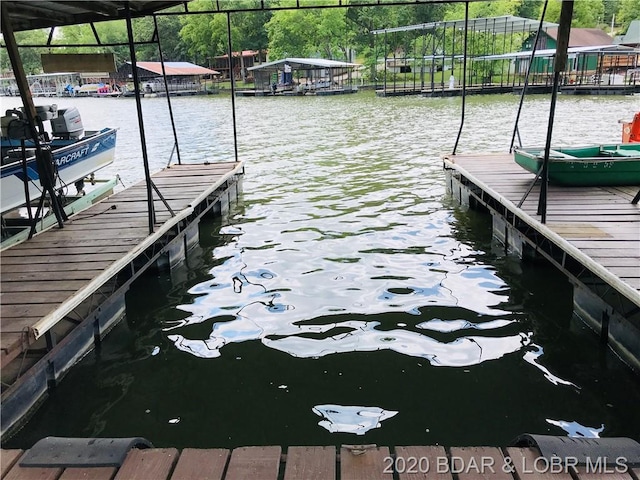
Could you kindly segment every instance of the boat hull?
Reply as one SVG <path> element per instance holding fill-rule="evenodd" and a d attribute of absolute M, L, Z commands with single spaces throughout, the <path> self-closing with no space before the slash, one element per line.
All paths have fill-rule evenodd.
<path fill-rule="evenodd" d="M 106 166 L 113 162 L 115 154 L 116 136 L 117 129 L 106 128 L 92 136 L 83 138 L 73 144 L 53 150 L 53 157 L 59 174 L 55 189 L 65 188 L 86 177 L 97 170 Z M 1 200 L 0 209 L 3 213 L 26 204 L 24 181 L 24 170 L 21 162 L 16 162 L 7 165 L 3 165 L 1 171 Z M 42 189 L 34 156 L 27 160 L 27 173 L 30 201 L 40 198 Z"/>
<path fill-rule="evenodd" d="M 640 146 L 632 144 L 619 144 L 615 145 L 604 145 L 581 147 L 559 148 L 550 150 L 549 159 L 549 181 L 554 184 L 572 186 L 640 185 Z M 514 161 L 528 171 L 534 173 L 538 173 L 542 167 L 544 155 L 544 148 L 519 148 L 514 150 Z"/>

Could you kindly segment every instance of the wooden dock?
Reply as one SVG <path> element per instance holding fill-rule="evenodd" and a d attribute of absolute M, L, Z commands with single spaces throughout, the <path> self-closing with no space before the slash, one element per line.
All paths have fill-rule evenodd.
<path fill-rule="evenodd" d="M 150 234 L 145 181 L 117 193 L 72 217 L 62 228 L 54 227 L 35 236 L 30 240 L 0 251 L 1 272 L 0 341 L 0 367 L 2 371 L 2 433 L 7 432 L 5 423 L 13 401 L 17 405 L 32 401 L 14 395 L 14 385 L 25 379 L 40 385 L 39 391 L 54 382 L 124 314 L 124 294 L 132 282 L 150 266 L 165 264 L 174 264 L 184 258 L 186 250 L 197 241 L 198 221 L 205 213 L 224 211 L 237 194 L 243 164 L 234 162 L 174 165 L 152 175 L 153 182 L 164 198 L 164 203 L 154 191 L 155 220 Z M 33 367 L 38 364 L 42 365 L 34 374 Z"/>
<path fill-rule="evenodd" d="M 534 447 L 462 447 L 424 446 L 372 447 L 356 452 L 347 446 L 291 446 L 285 450 L 278 446 L 257 446 L 232 449 L 177 449 L 173 448 L 131 449 L 120 467 L 21 467 L 19 464 L 24 452 L 20 450 L 2 450 L 0 476 L 4 480 L 71 480 L 76 479 L 109 480 L 334 480 L 482 480 L 640 480 L 640 468 L 615 463 L 612 459 L 595 459 L 587 465 L 569 466 L 551 463 Z"/>
<path fill-rule="evenodd" d="M 601 335 L 623 359 L 640 370 L 640 205 L 631 203 L 640 186 L 612 187 L 566 187 L 550 185 L 548 192 L 546 224 L 542 224 L 537 212 L 540 187 L 537 183 L 521 207 L 517 207 L 535 177 L 515 163 L 511 154 L 492 154 L 488 155 L 449 155 L 444 157 L 444 167 L 447 174 L 447 188 L 461 204 L 487 208 L 492 213 L 494 235 L 511 249 L 524 257 L 540 254 L 566 274 L 574 287 L 574 306 L 577 314 Z"/>

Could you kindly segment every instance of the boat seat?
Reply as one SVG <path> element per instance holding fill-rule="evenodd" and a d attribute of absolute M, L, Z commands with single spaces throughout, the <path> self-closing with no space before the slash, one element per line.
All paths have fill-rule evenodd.
<path fill-rule="evenodd" d="M 639 150 L 619 149 L 615 149 L 617 150 L 613 151 L 614 156 L 627 157 L 640 157 L 640 148 Z"/>
<path fill-rule="evenodd" d="M 572 155 L 568 154 L 555 150 L 550 149 L 549 152 L 549 158 L 571 159 L 575 159 L 576 157 Z M 542 158 L 544 158 L 544 150 L 542 150 L 539 155 Z"/>

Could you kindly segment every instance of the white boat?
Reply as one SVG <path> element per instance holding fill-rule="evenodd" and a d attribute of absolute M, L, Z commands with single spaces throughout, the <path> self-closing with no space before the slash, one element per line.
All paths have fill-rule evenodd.
<path fill-rule="evenodd" d="M 53 108 L 54 113 L 50 116 L 53 140 L 43 143 L 51 148 L 54 168 L 57 172 L 55 190 L 76 184 L 96 171 L 113 162 L 115 151 L 117 129 L 113 128 L 105 128 L 99 131 L 89 132 L 85 134 L 79 114 L 76 108 L 58 110 Z M 27 201 L 25 194 L 25 181 L 28 186 L 29 201 L 37 200 L 43 194 L 36 162 L 35 150 L 32 142 L 26 142 L 26 166 L 23 160 L 23 155 L 19 140 L 12 139 L 12 129 L 20 128 L 21 119 L 18 111 L 11 111 L 12 115 L 2 116 L 2 159 L 0 193 L 0 214 L 25 205 Z M 38 115 L 42 117 L 48 107 L 39 107 Z"/>

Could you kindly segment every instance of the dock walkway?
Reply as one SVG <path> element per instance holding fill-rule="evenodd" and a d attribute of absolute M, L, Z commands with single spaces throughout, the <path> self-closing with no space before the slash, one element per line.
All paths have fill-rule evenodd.
<path fill-rule="evenodd" d="M 174 165 L 152 175 L 153 182 L 164 199 L 153 191 L 155 218 L 150 235 L 146 185 L 144 181 L 111 196 L 76 214 L 60 228 L 55 227 L 40 233 L 30 240 L 11 246 L 0 252 L 0 348 L 0 366 L 2 374 L 2 433 L 29 408 L 45 390 L 47 385 L 52 385 L 123 316 L 125 309 L 125 294 L 132 282 L 148 268 L 154 265 L 172 265 L 184 259 L 186 250 L 198 240 L 198 221 L 204 214 L 224 212 L 236 198 L 243 169 L 243 162 L 222 162 L 218 163 Z M 31 387 L 18 389 L 13 387 L 29 383 Z"/>
<path fill-rule="evenodd" d="M 640 469 L 615 460 L 599 458 L 586 465 L 568 466 L 550 462 L 534 447 L 507 447 L 503 449 L 494 447 L 451 447 L 435 446 L 371 447 L 356 453 L 348 446 L 290 446 L 285 451 L 279 446 L 238 447 L 232 451 L 225 449 L 185 449 L 180 451 L 174 448 L 131 449 L 120 467 L 23 467 L 18 464 L 24 453 L 20 450 L 2 450 L 0 475 L 3 480 L 69 480 L 78 479 L 107 480 L 280 480 L 416 480 L 420 479 L 455 480 L 640 480 Z"/>
<path fill-rule="evenodd" d="M 538 181 L 520 208 L 517 206 L 534 180 L 534 175 L 516 164 L 511 154 L 469 154 L 449 155 L 444 157 L 444 167 L 447 174 L 447 188 L 462 204 L 484 206 L 492 213 L 494 235 L 522 256 L 541 254 L 566 274 L 574 287 L 574 306 L 579 315 L 606 339 L 618 353 L 633 366 L 640 369 L 640 205 L 631 203 L 640 186 L 572 187 L 549 185 L 547 204 L 546 224 L 542 224 L 537 211 L 540 188 Z"/>
<path fill-rule="evenodd" d="M 177 165 L 153 175 L 153 180 L 176 215 L 174 218 L 159 199 L 155 201 L 156 216 L 155 233 L 149 236 L 145 182 L 117 193 L 73 217 L 62 229 L 53 228 L 27 241 L 0 252 L 1 279 L 1 362 L 2 366 L 31 346 L 46 330 L 46 325 L 55 325 L 54 317 L 82 320 L 73 313 L 80 299 L 103 287 L 126 263 L 139 254 L 163 232 L 174 227 L 190 212 L 191 205 L 198 203 L 198 197 L 209 195 L 238 170 L 239 163 L 215 163 L 207 165 Z"/>

